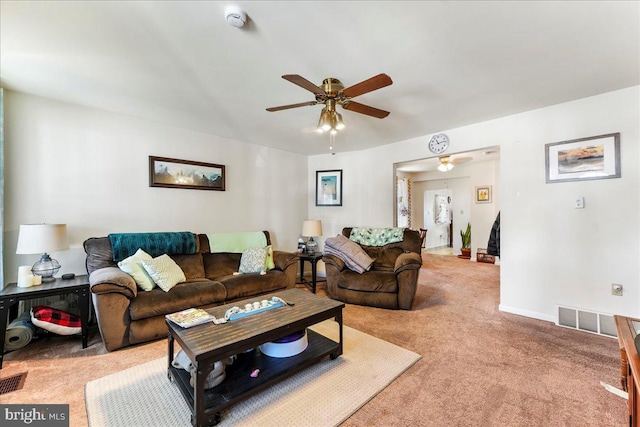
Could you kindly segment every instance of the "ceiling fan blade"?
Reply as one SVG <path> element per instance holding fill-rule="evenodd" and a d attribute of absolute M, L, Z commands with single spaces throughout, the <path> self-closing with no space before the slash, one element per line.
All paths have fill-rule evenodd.
<path fill-rule="evenodd" d="M 373 91 L 392 84 L 392 80 L 388 75 L 384 74 L 380 74 L 378 75 L 366 80 L 349 87 L 343 90 L 344 96 L 351 98 Z"/>
<path fill-rule="evenodd" d="M 294 104 L 293 104 L 275 107 L 271 107 L 266 109 L 267 111 L 274 112 L 289 109 L 301 107 L 306 106 L 312 106 L 318 104 L 318 102 L 316 101 L 310 101 L 306 102 Z"/>
<path fill-rule="evenodd" d="M 298 75 L 294 74 L 284 75 L 283 74 L 282 78 L 291 82 L 317 95 L 325 95 L 324 90 L 314 84 L 306 79 Z"/>
<path fill-rule="evenodd" d="M 382 119 L 388 116 L 390 112 L 379 109 L 372 107 L 359 103 L 353 101 L 349 101 L 346 105 L 343 105 L 343 108 L 352 111 L 364 114 L 378 118 Z"/>
<path fill-rule="evenodd" d="M 449 163 L 452 163 L 456 165 L 465 163 L 470 161 L 474 159 L 471 157 L 456 157 L 450 159 Z"/>

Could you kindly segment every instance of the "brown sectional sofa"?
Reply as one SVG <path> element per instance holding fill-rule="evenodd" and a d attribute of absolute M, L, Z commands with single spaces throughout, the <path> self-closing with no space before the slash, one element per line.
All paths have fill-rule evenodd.
<path fill-rule="evenodd" d="M 241 253 L 210 253 L 207 234 L 196 234 L 197 248 L 196 253 L 184 255 L 167 254 L 182 268 L 187 280 L 176 285 L 168 293 L 157 287 L 150 291 L 141 291 L 131 276 L 121 271 L 113 259 L 111 242 L 108 237 L 89 238 L 83 244 L 87 255 L 86 263 L 98 325 L 106 348 L 110 351 L 127 346 L 167 337 L 165 315 L 192 307 L 210 307 L 295 287 L 297 268 L 296 254 L 273 250 L 274 269 L 268 271 L 265 275 L 254 274 L 232 275 L 239 270 Z M 268 245 L 272 244 L 268 231 L 264 231 Z"/>

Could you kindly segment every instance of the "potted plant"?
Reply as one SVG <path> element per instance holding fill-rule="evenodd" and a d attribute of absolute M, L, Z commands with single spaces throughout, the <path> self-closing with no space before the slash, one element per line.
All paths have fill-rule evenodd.
<path fill-rule="evenodd" d="M 471 247 L 470 249 L 471 241 L 471 226 L 469 222 L 465 231 L 460 230 L 461 239 L 462 241 L 462 245 L 461 249 L 462 255 L 459 256 L 462 258 L 467 259 L 471 259 Z"/>

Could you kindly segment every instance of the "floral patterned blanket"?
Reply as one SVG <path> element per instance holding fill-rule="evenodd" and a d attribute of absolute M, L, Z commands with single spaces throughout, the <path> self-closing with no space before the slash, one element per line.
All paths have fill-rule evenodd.
<path fill-rule="evenodd" d="M 351 240 L 362 245 L 371 246 L 383 246 L 390 243 L 402 242 L 405 228 L 399 227 L 394 227 L 392 228 L 353 228 L 350 234 L 350 240 Z"/>

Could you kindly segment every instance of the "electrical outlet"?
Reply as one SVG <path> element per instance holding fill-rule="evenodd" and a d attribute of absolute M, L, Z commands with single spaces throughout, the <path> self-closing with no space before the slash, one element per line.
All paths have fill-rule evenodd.
<path fill-rule="evenodd" d="M 619 296 L 623 296 L 623 286 L 620 284 L 615 284 L 615 283 L 611 285 L 611 291 L 612 295 Z"/>

